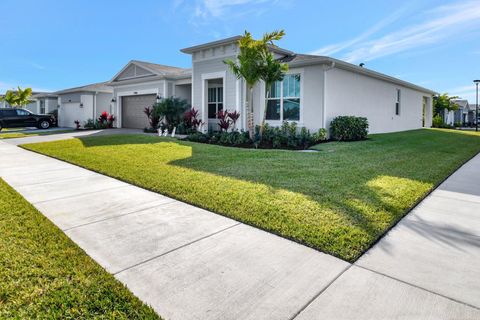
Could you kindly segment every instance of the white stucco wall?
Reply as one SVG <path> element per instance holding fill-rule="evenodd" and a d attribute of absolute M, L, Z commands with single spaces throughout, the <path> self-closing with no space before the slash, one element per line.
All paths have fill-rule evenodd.
<path fill-rule="evenodd" d="M 58 125 L 62 127 L 75 127 L 74 121 L 79 120 L 82 126 L 88 119 L 93 119 L 93 94 L 81 94 L 79 93 L 76 95 L 60 96 L 60 101 L 59 116 Z M 69 103 L 69 100 L 74 101 Z"/>
<path fill-rule="evenodd" d="M 337 116 L 346 115 L 362 116 L 367 118 L 370 126 L 369 133 L 378 133 L 402 131 L 408 130 L 417 129 L 422 127 L 422 119 L 423 97 L 429 97 L 429 102 L 427 109 L 426 127 L 431 127 L 431 95 L 428 93 L 421 92 L 392 83 L 341 69 L 335 68 L 327 72 L 326 95 L 327 124 Z M 395 115 L 395 106 L 397 89 L 401 89 L 401 98 L 400 115 Z"/>
<path fill-rule="evenodd" d="M 297 123 L 298 127 L 305 127 L 313 132 L 323 127 L 323 76 L 324 74 L 322 65 L 316 65 L 300 68 L 293 68 L 288 71 L 288 74 L 301 74 L 300 101 L 300 119 Z M 254 91 L 254 118 L 255 124 L 262 124 L 265 105 L 265 87 L 264 83 L 257 85 Z M 268 125 L 277 126 L 281 125 L 281 121 L 267 121 Z"/>

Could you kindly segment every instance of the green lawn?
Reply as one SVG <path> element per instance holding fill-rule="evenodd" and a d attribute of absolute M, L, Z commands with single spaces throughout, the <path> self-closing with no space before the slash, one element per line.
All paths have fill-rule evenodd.
<path fill-rule="evenodd" d="M 414 204 L 464 162 L 480 151 L 480 136 L 470 132 L 425 129 L 401 133 L 373 135 L 367 141 L 344 143 L 328 143 L 315 146 L 321 152 L 309 153 L 289 151 L 241 149 L 179 141 L 166 138 L 138 135 L 92 137 L 29 145 L 25 148 L 53 156 L 199 206 L 298 241 L 346 260 L 354 261 L 391 226 L 406 214 Z"/>
<path fill-rule="evenodd" d="M 57 134 L 69 132 L 72 132 L 72 130 L 54 130 L 50 131 L 32 132 L 18 132 L 12 131 L 14 132 L 3 132 L 3 129 L 1 133 L 0 131 L 0 140 L 3 139 L 24 138 L 24 137 L 39 136 Z"/>
<path fill-rule="evenodd" d="M 159 319 L 152 309 L 143 304 L 119 282 L 91 259 L 62 232 L 0 178 L 0 319 Z"/>

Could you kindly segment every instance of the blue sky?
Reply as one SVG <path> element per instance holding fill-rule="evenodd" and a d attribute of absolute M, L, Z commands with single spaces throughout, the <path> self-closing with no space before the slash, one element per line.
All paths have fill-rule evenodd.
<path fill-rule="evenodd" d="M 15 86 L 30 86 L 38 90 L 56 90 L 96 82 L 108 80 L 130 60 L 135 59 L 183 67 L 190 67 L 190 57 L 178 51 L 182 48 L 242 33 L 246 28 L 256 36 L 275 29 L 285 29 L 287 35 L 278 45 L 296 52 L 328 55 L 355 63 L 365 62 L 367 67 L 442 92 L 459 95 L 474 102 L 474 88 L 472 80 L 480 77 L 480 0 L 454 1 L 427 0 L 421 1 L 334 1 L 252 0 L 96 1 L 2 0 L 0 4 L 0 93 Z"/>

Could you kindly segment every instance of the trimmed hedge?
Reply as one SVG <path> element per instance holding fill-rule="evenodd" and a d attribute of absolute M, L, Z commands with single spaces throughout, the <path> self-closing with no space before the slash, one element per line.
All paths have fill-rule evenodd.
<path fill-rule="evenodd" d="M 368 132 L 368 127 L 369 127 L 367 118 L 362 117 L 348 116 L 339 116 L 334 118 L 330 124 L 331 137 L 333 140 L 344 141 L 350 141 L 363 140 L 367 138 Z"/>

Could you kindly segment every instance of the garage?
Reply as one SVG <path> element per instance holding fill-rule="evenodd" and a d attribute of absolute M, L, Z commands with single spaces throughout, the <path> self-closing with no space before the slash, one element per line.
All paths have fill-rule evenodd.
<path fill-rule="evenodd" d="M 122 127 L 127 128 L 131 128 L 142 129 L 149 126 L 148 120 L 144 112 L 145 107 L 149 107 L 156 103 L 156 94 L 150 94 L 148 95 L 144 95 L 126 96 L 122 97 L 122 102 L 121 106 L 122 112 Z"/>

